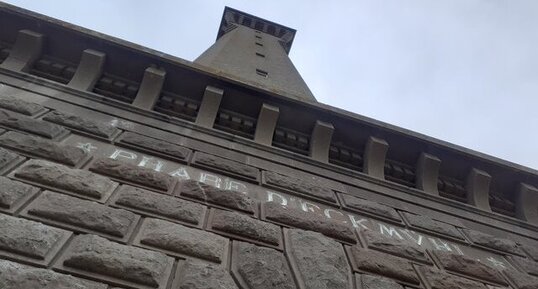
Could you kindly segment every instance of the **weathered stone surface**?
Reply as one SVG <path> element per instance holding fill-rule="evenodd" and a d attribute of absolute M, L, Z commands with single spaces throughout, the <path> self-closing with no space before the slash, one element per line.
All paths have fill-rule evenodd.
<path fill-rule="evenodd" d="M 67 132 L 67 130 L 61 126 L 40 120 L 33 119 L 28 117 L 17 115 L 6 111 L 0 110 L 0 125 L 2 125 L 11 128 L 28 132 L 49 138 L 54 138 L 62 134 Z"/>
<path fill-rule="evenodd" d="M 349 289 L 349 270 L 344 252 L 341 244 L 318 233 L 296 229 L 288 230 L 287 239 L 287 246 L 290 257 L 297 266 L 297 273 L 304 283 L 306 288 L 333 289 Z"/>
<path fill-rule="evenodd" d="M 473 243 L 494 249 L 511 253 L 518 254 L 522 254 L 517 245 L 514 241 L 508 239 L 498 238 L 494 236 L 474 230 L 466 229 L 464 231 Z"/>
<path fill-rule="evenodd" d="M 391 279 L 376 275 L 373 275 L 365 274 L 361 276 L 361 281 L 362 287 L 358 287 L 360 288 L 365 289 L 403 289 L 403 286 L 399 284 Z"/>
<path fill-rule="evenodd" d="M 72 169 L 65 166 L 41 160 L 30 160 L 19 169 L 15 174 L 16 177 L 32 181 L 38 183 L 70 191 L 90 198 L 100 199 L 110 193 L 110 190 L 114 187 L 114 183 L 109 179 L 90 172 L 85 170 L 76 169 Z"/>
<path fill-rule="evenodd" d="M 432 289 L 484 289 L 488 288 L 485 285 L 478 282 L 444 272 L 436 269 L 423 267 L 422 271 L 425 277 L 430 284 Z"/>
<path fill-rule="evenodd" d="M 426 216 L 421 215 L 417 215 L 405 212 L 403 214 L 408 221 L 410 225 L 415 227 L 425 229 L 434 232 L 452 237 L 459 239 L 463 239 L 463 237 L 456 227 L 447 223 L 446 223 L 432 219 Z"/>
<path fill-rule="evenodd" d="M 357 246 L 352 246 L 350 250 L 356 269 L 396 279 L 410 283 L 418 284 L 419 280 L 411 264 L 405 259 L 377 251 L 364 249 Z"/>
<path fill-rule="evenodd" d="M 16 97 L 12 96 L 6 96 L 2 95 L 0 98 L 0 107 L 6 109 L 23 114 L 31 116 L 44 109 L 41 105 L 25 101 Z"/>
<path fill-rule="evenodd" d="M 174 260 L 161 253 L 130 246 L 121 245 L 107 240 L 101 237 L 93 235 L 80 235 L 75 237 L 63 261 L 64 267 L 76 269 L 82 272 L 100 274 L 106 276 L 157 288 L 166 283 L 168 278 L 169 267 Z"/>
<path fill-rule="evenodd" d="M 194 164 L 198 164 L 213 170 L 217 168 L 224 171 L 239 175 L 252 179 L 258 179 L 258 170 L 254 167 L 238 162 L 219 157 L 212 155 L 200 152 L 196 152 L 194 158 Z"/>
<path fill-rule="evenodd" d="M 344 194 L 341 194 L 345 206 L 351 209 L 358 210 L 359 212 L 363 212 L 372 214 L 386 218 L 399 221 L 401 220 L 398 214 L 394 208 L 375 202 L 355 197 Z"/>
<path fill-rule="evenodd" d="M 224 190 L 199 182 L 192 180 L 185 180 L 180 182 L 180 195 L 204 201 L 221 206 L 246 212 L 251 213 L 255 213 L 256 201 L 245 194 L 240 192 L 229 190 Z"/>
<path fill-rule="evenodd" d="M 535 246 L 526 245 L 522 245 L 520 246 L 530 257 L 536 261 L 538 261 L 538 243 L 536 243 Z"/>
<path fill-rule="evenodd" d="M 91 170 L 93 171 L 120 179 L 166 191 L 170 189 L 174 183 L 173 177 L 160 172 L 155 171 L 155 170 L 126 163 L 121 161 L 108 158 L 101 158 L 92 163 Z"/>
<path fill-rule="evenodd" d="M 18 155 L 15 153 L 11 151 L 1 148 L 0 149 L 0 169 L 3 169 L 5 165 L 6 165 L 16 159 Z"/>
<path fill-rule="evenodd" d="M 67 275 L 56 273 L 54 271 L 45 269 L 40 269 L 5 260 L 0 260 L 0 288 L 5 289 L 106 289 L 108 285 L 92 281 L 86 280 Z"/>
<path fill-rule="evenodd" d="M 125 210 L 112 208 L 90 201 L 48 191 L 46 191 L 39 196 L 27 209 L 29 215 L 37 216 L 41 218 L 79 227 L 122 238 L 125 237 L 129 230 L 138 219 L 137 215 Z"/>
<path fill-rule="evenodd" d="M 474 258 L 469 257 L 448 252 L 440 251 L 435 251 L 434 253 L 443 267 L 444 269 L 466 275 L 500 284 L 507 285 L 505 280 L 501 277 L 499 272 L 493 268 L 488 266 L 483 263 L 478 261 Z"/>
<path fill-rule="evenodd" d="M 284 188 L 291 191 L 296 192 L 330 201 L 332 202 L 336 202 L 336 198 L 334 192 L 329 188 L 324 187 L 305 181 L 301 179 L 290 177 L 276 173 L 268 171 L 264 173 L 266 183 L 272 185 Z"/>
<path fill-rule="evenodd" d="M 250 289 L 291 289 L 296 288 L 289 266 L 283 254 L 276 250 L 268 248 L 256 246 L 248 243 L 240 242 L 234 242 L 234 255 L 232 258 L 235 260 L 232 266 L 234 271 L 246 284 Z"/>
<path fill-rule="evenodd" d="M 214 209 L 214 214 L 212 220 L 212 229 L 240 236 L 258 241 L 264 242 L 278 246 L 280 244 L 281 236 L 281 232 L 280 227 L 271 223 L 261 221 L 246 215 L 235 212 L 226 211 L 217 209 Z"/>
<path fill-rule="evenodd" d="M 93 120 L 81 117 L 80 116 L 64 112 L 57 111 L 53 111 L 45 116 L 43 119 L 47 121 L 51 122 L 75 129 L 107 138 L 111 136 L 117 131 L 116 128 L 108 123 Z"/>
<path fill-rule="evenodd" d="M 517 289 L 537 289 L 538 287 L 538 278 L 524 273 L 522 273 L 513 269 L 509 269 L 504 271 L 505 273 L 511 281 L 515 284 Z"/>
<path fill-rule="evenodd" d="M 36 188 L 29 185 L 0 176 L 0 208 L 11 209 L 14 204 L 20 200 L 26 198 L 31 194 L 36 191 Z"/>
<path fill-rule="evenodd" d="M 205 211 L 205 206 L 200 204 L 185 200 L 157 193 L 147 190 L 127 185 L 123 185 L 120 189 L 115 204 L 168 218 L 179 221 L 198 225 L 203 219 Z"/>
<path fill-rule="evenodd" d="M 356 239 L 351 227 L 340 222 L 325 218 L 324 216 L 305 212 L 299 209 L 296 209 L 281 205 L 275 202 L 267 202 L 263 204 L 263 211 L 266 219 L 278 222 L 287 225 L 307 230 L 317 231 L 327 236 L 337 239 L 352 243 L 356 243 Z"/>
<path fill-rule="evenodd" d="M 410 241 L 406 239 L 401 239 L 396 236 L 394 237 L 390 237 L 372 230 L 363 230 L 362 233 L 369 247 L 381 250 L 391 254 L 397 255 L 408 258 L 427 262 L 431 262 L 428 260 L 426 250 L 417 244 Z"/>
<path fill-rule="evenodd" d="M 182 271 L 178 279 L 179 279 L 177 283 L 173 288 L 182 289 L 235 289 L 239 288 L 235 284 L 231 276 L 226 269 L 221 266 L 215 265 L 193 260 L 187 260 L 183 266 Z"/>
<path fill-rule="evenodd" d="M 520 257 L 518 256 L 513 256 L 512 258 L 518 263 L 523 270 L 530 274 L 537 275 L 538 277 L 538 262 L 534 261 L 533 259 Z"/>
<path fill-rule="evenodd" d="M 44 260 L 47 254 L 66 236 L 70 234 L 66 231 L 48 226 L 41 223 L 36 222 L 0 214 L 0 250 L 6 251 L 30 257 L 35 259 Z"/>
<path fill-rule="evenodd" d="M 0 136 L 0 145 L 8 148 L 17 150 L 28 154 L 66 164 L 70 165 L 74 165 L 81 161 L 86 155 L 83 149 L 68 145 L 64 145 L 45 139 L 31 136 L 16 132 L 11 131 Z"/>
<path fill-rule="evenodd" d="M 178 224 L 158 219 L 149 218 L 144 221 L 139 238 L 141 244 L 147 245 L 164 250 L 215 262 L 221 262 L 227 245 L 227 239 L 213 233 L 191 228 Z"/>
<path fill-rule="evenodd" d="M 131 132 L 125 132 L 122 136 L 120 143 L 124 143 L 141 147 L 148 150 L 153 151 L 172 156 L 179 159 L 184 160 L 188 157 L 191 151 L 187 148 L 171 143 Z"/>

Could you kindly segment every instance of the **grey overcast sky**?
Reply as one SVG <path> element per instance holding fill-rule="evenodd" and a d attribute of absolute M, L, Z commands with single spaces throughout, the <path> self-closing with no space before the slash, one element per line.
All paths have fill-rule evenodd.
<path fill-rule="evenodd" d="M 148 1 L 106 0 L 79 1 L 67 0 L 7 0 L 9 3 L 189 60 L 193 60 L 214 42 L 224 6 L 229 6 L 299 30 L 289 55 L 319 101 L 527 166 L 538 169 L 538 0 L 354 0 L 350 1 L 286 0 L 256 1 L 252 0 L 176 1 L 153 0 Z"/>

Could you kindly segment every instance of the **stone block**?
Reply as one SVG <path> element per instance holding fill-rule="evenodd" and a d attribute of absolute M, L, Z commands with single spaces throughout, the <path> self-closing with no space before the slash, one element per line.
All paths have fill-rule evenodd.
<path fill-rule="evenodd" d="M 288 251 L 288 255 L 292 268 L 294 268 L 301 288 L 336 289 L 350 289 L 350 270 L 343 248 L 341 244 L 316 232 L 306 231 L 295 229 L 285 231 L 286 247 Z"/>
<path fill-rule="evenodd" d="M 45 108 L 39 104 L 28 102 L 14 96 L 8 96 L 0 95 L 0 108 L 2 108 L 16 112 L 25 115 L 32 116 L 44 110 Z"/>
<path fill-rule="evenodd" d="M 24 214 L 31 218 L 36 218 L 40 221 L 76 231 L 95 233 L 125 241 L 129 234 L 133 229 L 139 219 L 137 215 L 125 210 L 111 208 L 98 203 L 69 196 L 48 191 L 45 191 L 39 196 L 24 210 Z"/>
<path fill-rule="evenodd" d="M 174 178 L 164 173 L 156 171 L 152 169 L 138 166 L 109 158 L 100 158 L 92 163 L 90 170 L 122 180 L 161 190 L 168 191 L 172 188 L 175 183 Z"/>
<path fill-rule="evenodd" d="M 497 250 L 514 254 L 521 255 L 523 254 L 515 242 L 509 239 L 499 238 L 488 234 L 473 230 L 468 229 L 464 229 L 465 234 L 467 235 L 472 242 L 478 245 Z"/>
<path fill-rule="evenodd" d="M 110 138 L 118 130 L 109 123 L 94 120 L 79 116 L 74 114 L 63 112 L 57 111 L 53 111 L 45 116 L 43 119 L 47 121 L 51 122 L 83 132 L 106 138 Z"/>
<path fill-rule="evenodd" d="M 426 250 L 417 244 L 410 241 L 406 239 L 400 238 L 397 236 L 389 237 L 385 235 L 375 231 L 369 230 L 363 230 L 361 233 L 366 243 L 369 248 L 374 248 L 387 253 L 403 257 L 428 263 L 431 263 L 427 256 Z"/>
<path fill-rule="evenodd" d="M 235 161 L 219 157 L 201 152 L 196 152 L 193 159 L 193 165 L 208 169 L 208 170 L 215 171 L 234 176 L 245 179 L 252 180 L 258 180 L 258 169 L 254 167 Z"/>
<path fill-rule="evenodd" d="M 25 201 L 32 197 L 38 190 L 37 188 L 5 177 L 0 176 L 0 211 L 8 212 L 12 212 L 21 204 Z"/>
<path fill-rule="evenodd" d="M 210 216 L 210 223 L 211 229 L 228 234 L 236 238 L 251 240 L 257 242 L 261 242 L 280 247 L 282 236 L 280 227 L 274 224 L 266 222 L 253 218 L 250 216 L 236 212 L 217 209 L 213 209 Z"/>
<path fill-rule="evenodd" d="M 478 282 L 454 275 L 445 272 L 437 269 L 423 267 L 421 270 L 425 278 L 430 285 L 431 289 L 488 289 L 485 285 Z"/>
<path fill-rule="evenodd" d="M 44 137 L 51 139 L 55 138 L 59 136 L 68 132 L 66 129 L 61 126 L 41 120 L 39 120 L 9 112 L 0 109 L 0 125 L 13 129 L 18 130 L 24 131 Z"/>
<path fill-rule="evenodd" d="M 297 288 L 293 279 L 293 277 L 285 257 L 282 252 L 273 249 L 262 247 L 247 243 L 241 242 L 234 242 L 232 256 L 232 272 L 243 288 L 248 289 L 293 289 Z"/>
<path fill-rule="evenodd" d="M 388 278 L 377 275 L 362 274 L 359 279 L 357 277 L 357 283 L 359 284 L 358 288 L 365 289 L 404 289 L 404 287 L 393 280 Z"/>
<path fill-rule="evenodd" d="M 309 197 L 313 197 L 328 201 L 332 203 L 336 203 L 336 199 L 335 194 L 332 189 L 324 187 L 320 185 L 309 182 L 302 179 L 291 177 L 272 172 L 264 171 L 264 183 L 271 186 L 283 189 L 291 193 L 298 193 L 303 194 Z"/>
<path fill-rule="evenodd" d="M 512 257 L 515 261 L 525 272 L 538 276 L 538 262 L 534 261 L 533 259 L 520 257 L 518 256 L 512 256 Z"/>
<path fill-rule="evenodd" d="M 71 233 L 64 230 L 48 226 L 41 223 L 0 214 L 0 257 L 20 260 L 25 262 L 29 262 L 36 265 L 47 266 L 54 256 L 71 235 Z"/>
<path fill-rule="evenodd" d="M 1 148 L 0 149 L 0 170 L 2 170 L 10 163 L 17 159 L 18 155 L 15 153 L 11 151 Z"/>
<path fill-rule="evenodd" d="M 538 288 L 538 277 L 536 277 L 517 271 L 513 269 L 509 269 L 504 271 L 504 273 L 514 284 L 516 289 L 534 289 Z"/>
<path fill-rule="evenodd" d="M 36 184 L 46 186 L 52 189 L 65 191 L 66 193 L 101 201 L 102 202 L 108 198 L 117 185 L 109 179 L 85 170 L 76 169 L 72 169 L 65 166 L 42 160 L 30 160 L 23 165 L 20 169 L 15 172 L 15 177 L 30 181 Z"/>
<path fill-rule="evenodd" d="M 529 256 L 534 260 L 538 262 L 538 243 L 535 243 L 533 246 L 525 244 L 520 246 L 520 248 L 524 250 L 527 254 Z"/>
<path fill-rule="evenodd" d="M 178 273 L 174 281 L 172 288 L 177 289 L 238 289 L 230 274 L 228 272 L 224 267 L 217 265 L 194 260 L 187 260 L 178 267 Z"/>
<path fill-rule="evenodd" d="M 108 282 L 118 283 L 124 286 L 139 288 L 152 288 L 165 289 L 173 264 L 173 258 L 167 256 L 161 253 L 135 247 L 118 244 L 107 240 L 101 237 L 93 235 L 79 235 L 74 238 L 67 250 L 58 261 L 57 269 L 92 278 L 104 279 Z"/>
<path fill-rule="evenodd" d="M 394 221 L 401 222 L 401 219 L 397 212 L 394 208 L 387 206 L 383 204 L 368 200 L 351 196 L 346 194 L 340 194 L 344 207 L 361 213 Z"/>
<path fill-rule="evenodd" d="M 186 161 L 190 154 L 191 150 L 187 148 L 168 142 L 131 132 L 126 132 L 121 136 L 120 143 L 123 144 L 139 148 L 142 148 L 143 150 L 150 151 L 154 153 L 159 153 L 177 160 Z"/>
<path fill-rule="evenodd" d="M 411 227 L 429 231 L 434 233 L 462 240 L 463 238 L 462 234 L 458 231 L 456 227 L 450 224 L 429 218 L 428 216 L 412 214 L 405 212 L 403 214 L 405 218 L 411 226 Z"/>
<path fill-rule="evenodd" d="M 185 256 L 198 258 L 218 263 L 222 263 L 228 244 L 228 240 L 220 236 L 213 233 L 192 228 L 163 220 L 149 218 L 144 220 L 139 234 L 136 239 L 137 244 L 152 248 L 163 250 L 167 253 L 183 257 Z"/>
<path fill-rule="evenodd" d="M 119 190 L 113 201 L 115 205 L 151 216 L 155 216 L 171 220 L 194 225 L 199 225 L 202 223 L 205 213 L 206 207 L 200 204 L 147 190 L 127 185 L 123 185 Z"/>
<path fill-rule="evenodd" d="M 321 215 L 314 214 L 305 212 L 299 209 L 295 209 L 273 202 L 267 202 L 262 204 L 262 214 L 263 218 L 280 223 L 284 225 L 298 228 L 308 230 L 319 232 L 329 237 L 350 243 L 356 243 L 356 238 L 351 227 L 341 222 L 329 219 Z"/>
<path fill-rule="evenodd" d="M 88 156 L 82 149 L 68 145 L 64 145 L 45 139 L 24 134 L 12 131 L 10 131 L 0 136 L 0 146 L 6 147 L 28 155 L 46 159 L 73 166 L 79 163 Z"/>
<path fill-rule="evenodd" d="M 474 258 L 469 257 L 462 255 L 441 251 L 433 251 L 434 254 L 443 268 L 450 271 L 460 274 L 480 279 L 499 284 L 504 285 L 508 285 L 497 270 L 483 263 L 478 261 Z"/>

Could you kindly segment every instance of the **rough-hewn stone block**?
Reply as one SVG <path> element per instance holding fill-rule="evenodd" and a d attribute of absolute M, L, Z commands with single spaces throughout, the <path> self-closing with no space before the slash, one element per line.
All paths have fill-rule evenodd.
<path fill-rule="evenodd" d="M 375 202 L 351 196 L 345 194 L 341 194 L 342 199 L 345 207 L 359 212 L 381 217 L 400 222 L 401 218 L 400 217 L 394 208 Z"/>
<path fill-rule="evenodd" d="M 535 246 L 525 245 L 521 245 L 520 247 L 533 259 L 538 262 L 538 243 L 536 243 Z"/>
<path fill-rule="evenodd" d="M 390 237 L 372 230 L 363 230 L 361 233 L 366 241 L 368 247 L 373 248 L 392 254 L 397 255 L 408 258 L 425 262 L 431 263 L 428 258 L 425 249 L 417 244 L 410 241 L 406 239 L 401 238 L 401 239 L 396 236 Z"/>
<path fill-rule="evenodd" d="M 271 223 L 265 222 L 259 220 L 243 214 L 234 212 L 216 209 L 212 210 L 211 223 L 211 228 L 215 230 L 257 241 L 268 243 L 279 247 L 281 240 L 281 231 L 280 227 Z"/>
<path fill-rule="evenodd" d="M 45 139 L 31 136 L 16 132 L 11 131 L 0 136 L 0 145 L 12 149 L 17 150 L 30 155 L 51 160 L 57 162 L 69 165 L 74 165 L 80 162 L 84 158 L 87 156 L 83 149 L 68 145 L 64 145 Z"/>
<path fill-rule="evenodd" d="M 197 203 L 157 193 L 147 190 L 127 185 L 123 185 L 120 189 L 116 198 L 115 199 L 115 204 L 126 208 L 133 209 L 140 212 L 147 213 L 154 216 L 158 216 L 177 221 L 198 225 L 202 222 L 205 212 L 205 206 Z"/>
<path fill-rule="evenodd" d="M 0 110 L 0 125 L 14 129 L 29 132 L 41 136 L 46 137 L 51 139 L 56 137 L 67 132 L 67 130 L 61 126 L 55 124 L 40 120 L 38 120 L 8 112 L 6 111 Z"/>
<path fill-rule="evenodd" d="M 456 227 L 447 223 L 446 223 L 432 219 L 426 216 L 421 215 L 417 215 L 405 212 L 403 214 L 411 226 L 418 228 L 427 230 L 436 233 L 448 236 L 459 239 L 463 239 L 463 237 Z"/>
<path fill-rule="evenodd" d="M 12 96 L 5 96 L 1 95 L 0 98 L 0 107 L 6 109 L 19 113 L 30 116 L 35 114 L 45 109 L 41 105 L 25 101 L 16 97 Z"/>
<path fill-rule="evenodd" d="M 248 243 L 240 242 L 234 242 L 233 249 L 233 256 L 232 271 L 237 279 L 239 279 L 245 289 L 292 289 L 296 288 L 289 266 L 283 254 L 277 250 L 253 245 Z"/>
<path fill-rule="evenodd" d="M 111 176 L 123 180 L 128 181 L 150 187 L 166 191 L 172 188 L 174 181 L 173 177 L 163 173 L 155 171 L 155 170 L 126 163 L 121 161 L 108 158 L 102 158 L 93 162 L 90 169 L 95 172 Z"/>
<path fill-rule="evenodd" d="M 193 159 L 193 164 L 199 166 L 215 171 L 215 170 L 222 171 L 230 173 L 250 179 L 257 180 L 258 178 L 258 170 L 254 167 L 238 162 L 208 154 L 200 152 L 196 152 Z"/>
<path fill-rule="evenodd" d="M 352 259 L 352 263 L 355 267 L 355 270 L 358 270 L 380 275 L 414 284 L 419 284 L 419 279 L 411 264 L 405 259 L 377 251 L 364 249 L 357 246 L 352 246 L 349 250 L 351 251 L 350 258 Z"/>
<path fill-rule="evenodd" d="M 512 282 L 517 286 L 514 286 L 518 289 L 534 289 L 538 288 L 538 278 L 512 269 L 509 269 L 504 271 L 504 272 Z"/>
<path fill-rule="evenodd" d="M 153 152 L 157 152 L 162 154 L 167 155 L 180 160 L 186 160 L 190 154 L 191 150 L 187 148 L 168 142 L 161 140 L 138 134 L 131 132 L 125 132 L 121 138 L 120 143 L 124 143 L 130 145 L 136 146 Z"/>
<path fill-rule="evenodd" d="M 514 241 L 508 239 L 500 238 L 484 233 L 475 230 L 465 229 L 464 231 L 473 243 L 486 247 L 502 251 L 521 255 L 523 254 Z"/>
<path fill-rule="evenodd" d="M 4 168 L 4 166 L 5 166 L 17 158 L 18 155 L 15 153 L 11 151 L 1 148 L 0 149 L 0 170 Z"/>
<path fill-rule="evenodd" d="M 224 207 L 238 210 L 250 213 L 255 213 L 257 204 L 256 201 L 245 194 L 240 192 L 220 189 L 206 184 L 192 180 L 184 180 L 179 183 L 179 194 L 182 196 L 204 201 Z"/>
<path fill-rule="evenodd" d="M 137 239 L 140 244 L 164 250 L 170 253 L 182 256 L 188 256 L 208 260 L 214 262 L 221 262 L 224 257 L 225 249 L 228 243 L 227 239 L 213 233 L 191 228 L 178 224 L 158 219 L 147 218 L 140 229 L 140 233 Z"/>
<path fill-rule="evenodd" d="M 388 278 L 377 275 L 374 275 L 365 274 L 361 275 L 360 279 L 357 283 L 362 285 L 363 286 L 358 286 L 358 288 L 367 289 L 403 289 L 404 287 L 393 280 Z"/>
<path fill-rule="evenodd" d="M 86 280 L 67 275 L 57 273 L 51 270 L 36 268 L 5 260 L 0 260 L 0 288 L 5 289 L 106 289 L 107 285 L 102 283 Z"/>
<path fill-rule="evenodd" d="M 444 272 L 436 269 L 423 267 L 421 271 L 422 271 L 425 277 L 430 285 L 432 289 L 487 289 L 485 285 L 478 282 Z"/>
<path fill-rule="evenodd" d="M 25 209 L 28 215 L 37 217 L 45 223 L 50 222 L 55 225 L 58 224 L 67 224 L 70 229 L 83 231 L 88 230 L 94 231 L 99 234 L 104 234 L 120 238 L 124 238 L 134 226 L 139 218 L 137 215 L 125 210 L 111 208 L 98 203 L 48 191 L 43 193 Z"/>
<path fill-rule="evenodd" d="M 523 270 L 530 274 L 532 274 L 538 276 L 538 262 L 535 261 L 529 258 L 525 258 L 517 256 L 513 256 L 512 258 L 518 263 Z"/>
<path fill-rule="evenodd" d="M 336 198 L 334 192 L 329 188 L 314 184 L 314 183 L 305 181 L 301 179 L 290 177 L 276 173 L 267 171 L 264 174 L 264 182 L 270 185 L 278 187 L 283 188 L 291 192 L 304 194 L 308 196 L 319 198 L 324 200 L 332 202 L 336 202 Z"/>
<path fill-rule="evenodd" d="M 179 273 L 172 288 L 177 289 L 235 289 L 239 288 L 235 284 L 231 276 L 224 267 L 199 261 L 191 260 L 187 260 L 178 270 Z"/>
<path fill-rule="evenodd" d="M 117 185 L 109 179 L 90 172 L 85 170 L 76 169 L 72 169 L 65 166 L 41 160 L 30 160 L 14 173 L 16 177 L 34 182 L 43 185 L 49 186 L 55 189 L 60 189 L 93 199 L 102 200 L 107 198 L 115 187 Z"/>
<path fill-rule="evenodd" d="M 454 272 L 492 282 L 504 285 L 507 285 L 506 281 L 501 277 L 499 272 L 493 268 L 488 266 L 483 263 L 478 261 L 474 258 L 469 257 L 448 252 L 438 251 L 433 252 L 437 258 L 444 269 Z"/>
<path fill-rule="evenodd" d="M 115 127 L 108 123 L 93 120 L 89 119 L 76 115 L 64 112 L 57 111 L 53 111 L 45 116 L 43 119 L 47 121 L 62 125 L 71 128 L 99 136 L 108 138 L 112 136 L 117 130 Z"/>
<path fill-rule="evenodd" d="M 263 204 L 263 208 L 262 212 L 265 219 L 277 222 L 282 224 L 307 230 L 317 231 L 327 236 L 344 241 L 352 243 L 356 243 L 356 239 L 351 227 L 340 222 L 325 218 L 324 216 L 305 212 L 301 210 L 288 207 L 275 202 L 267 202 Z"/>
<path fill-rule="evenodd" d="M 295 268 L 303 288 L 336 289 L 349 289 L 349 269 L 346 257 L 341 244 L 316 232 L 306 231 L 297 229 L 293 229 L 286 232 L 286 248 L 287 246 L 290 261 Z"/>
<path fill-rule="evenodd" d="M 60 269 L 91 277 L 98 276 L 113 278 L 115 282 L 119 282 L 131 286 L 137 286 L 144 285 L 150 288 L 165 288 L 171 269 L 174 259 L 161 253 L 139 248 L 117 244 L 95 235 L 80 235 L 75 237 L 66 252 L 60 260 L 62 265 Z"/>
<path fill-rule="evenodd" d="M 18 203 L 31 197 L 38 189 L 29 185 L 0 176 L 0 211 L 4 210 L 9 211 L 13 209 Z"/>
<path fill-rule="evenodd" d="M 61 246 L 72 233 L 36 222 L 0 214 L 0 256 L 11 256 L 18 259 L 42 265 L 46 265 Z"/>

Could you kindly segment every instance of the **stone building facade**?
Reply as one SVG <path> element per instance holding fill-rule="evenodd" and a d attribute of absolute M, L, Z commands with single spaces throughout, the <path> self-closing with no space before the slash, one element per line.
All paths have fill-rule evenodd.
<path fill-rule="evenodd" d="M 62 289 L 163 288 L 293 288 L 326 289 L 423 288 L 433 289 L 474 288 L 538 288 L 538 172 L 533 170 L 335 108 L 317 102 L 287 56 L 296 33 L 293 29 L 226 7 L 215 44 L 193 63 L 5 4 L 0 4 L 0 289 L 58 288 Z"/>

